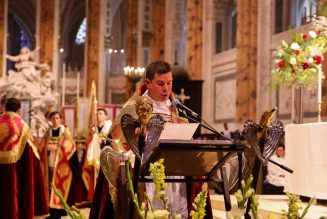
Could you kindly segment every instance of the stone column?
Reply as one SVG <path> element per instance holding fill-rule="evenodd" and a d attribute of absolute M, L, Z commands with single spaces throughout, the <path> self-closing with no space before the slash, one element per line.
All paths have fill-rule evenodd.
<path fill-rule="evenodd" d="M 203 41 L 203 49 L 202 54 L 203 61 L 202 69 L 204 82 L 203 85 L 202 99 L 203 101 L 202 108 L 202 118 L 210 124 L 213 124 L 214 116 L 214 112 L 213 108 L 214 102 L 212 75 L 212 57 L 214 53 L 214 42 L 212 34 L 214 30 L 215 18 L 214 13 L 215 15 L 215 9 L 214 0 L 206 0 L 204 3 L 204 11 L 207 13 L 204 13 L 204 21 L 203 26 L 204 38 L 209 40 Z"/>
<path fill-rule="evenodd" d="M 2 58 L 0 60 L 1 71 L 0 72 L 0 78 L 3 77 L 5 77 L 6 73 L 6 56 L 7 38 L 7 26 L 8 20 L 7 22 L 8 14 L 8 4 L 7 0 L 0 0 L 0 27 L 3 27 L 1 28 L 0 29 L 0 54 Z"/>
<path fill-rule="evenodd" d="M 127 65 L 130 66 L 137 67 L 137 46 L 138 40 L 141 40 L 137 37 L 139 36 L 138 31 L 138 7 L 139 1 L 132 0 L 128 0 L 127 5 L 127 32 L 126 47 Z M 126 98 L 130 98 L 134 93 L 133 87 L 134 87 L 127 79 L 126 82 Z"/>
<path fill-rule="evenodd" d="M 197 80 L 202 79 L 202 68 L 201 70 L 202 62 L 202 42 L 203 36 L 202 38 L 203 30 L 203 0 L 187 0 L 187 30 L 186 53 L 186 69 L 189 73 L 192 79 Z"/>
<path fill-rule="evenodd" d="M 98 64 L 99 44 L 100 44 L 99 39 L 100 17 L 101 0 L 87 0 L 87 8 L 86 12 L 87 16 L 87 38 L 85 46 L 85 58 L 86 58 L 85 62 L 86 84 L 86 96 L 90 95 L 92 81 L 94 81 L 98 88 L 98 76 L 99 68 Z"/>
<path fill-rule="evenodd" d="M 257 91 L 256 86 L 257 78 L 257 25 L 258 13 L 257 9 L 258 5 L 258 0 L 250 0 L 246 1 L 242 0 L 237 0 L 237 10 L 238 14 L 237 19 L 237 57 L 236 94 L 236 121 L 241 122 L 248 119 L 256 120 L 256 107 Z"/>
<path fill-rule="evenodd" d="M 152 0 L 152 31 L 151 31 L 153 36 L 151 40 L 151 46 L 150 44 L 151 52 L 151 62 L 153 61 L 160 60 L 164 60 L 164 55 L 165 35 L 165 16 L 166 4 L 165 0 Z"/>
<path fill-rule="evenodd" d="M 59 73 L 61 68 L 60 63 L 60 54 L 59 49 L 60 31 L 60 0 L 54 0 L 54 19 L 53 38 L 52 63 L 52 67 L 51 71 L 53 72 L 55 78 L 57 79 L 59 85 Z"/>
<path fill-rule="evenodd" d="M 127 61 L 127 65 L 132 66 L 136 66 L 137 64 L 136 53 L 137 55 L 137 29 L 138 19 L 137 13 L 138 5 L 138 1 L 132 0 L 128 0 L 127 9 L 128 10 L 127 15 L 127 35 L 126 48 Z"/>
<path fill-rule="evenodd" d="M 36 20 L 35 29 L 35 48 L 39 48 L 41 49 L 40 41 L 40 37 L 41 21 L 41 0 L 36 0 L 36 17 L 35 22 Z M 39 64 L 40 60 L 40 50 L 37 50 L 35 54 L 36 54 L 36 60 Z M 58 85 L 59 83 L 59 78 L 57 78 L 58 80 Z"/>
<path fill-rule="evenodd" d="M 50 69 L 52 69 L 53 61 L 53 46 L 54 34 L 55 24 L 54 20 L 55 12 L 55 0 L 42 0 L 40 3 L 40 19 L 41 21 L 39 25 L 40 25 L 39 40 L 40 44 L 40 63 L 46 63 L 49 65 Z"/>
<path fill-rule="evenodd" d="M 104 103 L 105 101 L 106 81 L 107 81 L 106 72 L 106 50 L 105 46 L 106 26 L 106 14 L 107 8 L 106 3 L 107 5 L 107 0 L 101 0 L 100 3 L 100 12 L 99 31 L 98 40 L 99 44 L 98 63 L 98 78 L 101 80 L 98 80 L 98 103 Z"/>
<path fill-rule="evenodd" d="M 257 95 L 257 110 L 256 121 L 258 121 L 263 111 L 274 105 L 275 89 L 272 88 L 270 82 L 270 68 L 266 67 L 271 65 L 271 58 L 272 54 L 271 49 L 271 43 L 273 33 L 273 29 L 274 23 L 272 15 L 273 8 L 272 7 L 272 0 L 266 0 L 264 1 L 258 1 L 258 20 L 261 20 L 258 24 L 258 34 L 260 37 L 257 42 L 258 46 L 257 81 L 257 86 L 258 90 Z"/>
<path fill-rule="evenodd" d="M 186 50 L 185 46 L 186 38 L 185 36 L 187 31 L 185 27 L 186 25 L 186 13 L 187 15 L 186 8 L 187 2 L 184 0 L 166 0 L 166 8 L 167 8 L 165 18 L 165 45 L 164 50 L 165 52 L 164 57 L 166 61 L 172 64 L 176 62 L 181 66 L 185 66 L 185 60 L 186 62 L 185 54 Z"/>
<path fill-rule="evenodd" d="M 143 46 L 142 44 L 143 40 L 143 32 L 144 14 L 144 0 L 141 0 L 137 1 L 137 33 L 136 54 L 136 62 L 137 66 L 143 67 L 147 67 L 145 66 L 144 65 Z"/>
<path fill-rule="evenodd" d="M 176 2 L 175 4 L 176 0 L 166 0 L 166 5 L 169 10 L 166 10 L 165 13 L 165 42 L 164 49 L 165 53 L 164 56 L 164 60 L 172 64 L 174 63 L 175 59 L 174 55 L 175 49 L 175 39 L 178 37 L 173 33 L 175 33 L 174 28 L 175 27 L 176 29 L 176 25 L 174 26 L 175 20 L 175 14 L 176 6 L 175 8 Z"/>

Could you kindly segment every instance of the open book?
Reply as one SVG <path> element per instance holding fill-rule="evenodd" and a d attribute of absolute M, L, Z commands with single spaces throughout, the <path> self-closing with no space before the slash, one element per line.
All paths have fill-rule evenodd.
<path fill-rule="evenodd" d="M 191 140 L 199 124 L 197 123 L 184 123 L 180 124 L 174 123 L 169 123 L 167 122 L 164 127 L 164 129 L 161 134 L 160 139 L 165 139 L 184 140 Z"/>

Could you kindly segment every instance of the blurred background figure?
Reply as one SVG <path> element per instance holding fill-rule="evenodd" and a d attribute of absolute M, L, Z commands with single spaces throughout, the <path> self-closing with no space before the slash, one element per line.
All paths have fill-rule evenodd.
<path fill-rule="evenodd" d="M 97 108 L 96 117 L 96 124 L 92 128 L 92 134 L 89 138 L 86 143 L 87 147 L 87 153 L 85 162 L 83 168 L 83 179 L 87 189 L 88 189 L 88 200 L 92 200 L 93 198 L 96 181 L 99 172 L 100 166 L 100 153 L 102 148 L 109 143 L 106 138 L 108 135 L 112 122 L 111 120 L 107 120 L 108 118 L 106 109 L 102 108 Z"/>
<path fill-rule="evenodd" d="M 285 171 L 276 165 L 270 162 L 268 162 L 267 169 L 267 173 L 266 178 L 264 182 L 264 193 L 267 194 L 284 194 L 283 189 L 284 191 L 285 177 Z M 285 165 L 285 157 L 284 159 L 285 153 L 285 149 L 284 144 L 279 144 L 276 150 L 274 155 L 272 155 L 270 159 L 279 163 L 283 165 Z"/>

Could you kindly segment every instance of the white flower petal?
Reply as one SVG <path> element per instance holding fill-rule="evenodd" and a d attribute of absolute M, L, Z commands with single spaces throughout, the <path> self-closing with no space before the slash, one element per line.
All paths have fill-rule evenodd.
<path fill-rule="evenodd" d="M 298 50 L 300 48 L 298 43 L 297 42 L 293 42 L 290 47 L 290 48 L 294 50 Z"/>
<path fill-rule="evenodd" d="M 309 31 L 309 35 L 313 38 L 316 38 L 317 36 L 317 34 L 313 31 Z"/>
<path fill-rule="evenodd" d="M 297 62 L 295 57 L 291 57 L 290 60 L 290 64 L 295 65 L 296 63 Z"/>

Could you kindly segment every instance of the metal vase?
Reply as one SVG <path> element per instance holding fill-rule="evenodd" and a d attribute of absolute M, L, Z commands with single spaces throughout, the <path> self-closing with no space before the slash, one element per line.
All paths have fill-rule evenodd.
<path fill-rule="evenodd" d="M 295 84 L 297 85 L 292 85 L 292 106 L 291 119 L 292 123 L 298 124 L 302 124 L 303 122 L 303 114 L 304 116 L 303 107 L 303 101 L 304 89 L 303 85 L 301 85 Z"/>

